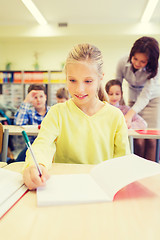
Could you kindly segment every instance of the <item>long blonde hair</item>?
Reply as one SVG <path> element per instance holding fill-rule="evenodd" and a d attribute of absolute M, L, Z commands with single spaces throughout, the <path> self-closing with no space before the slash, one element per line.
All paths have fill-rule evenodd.
<path fill-rule="evenodd" d="M 66 68 L 69 63 L 72 63 L 76 61 L 89 61 L 89 62 L 94 64 L 97 66 L 97 70 L 100 77 L 104 76 L 103 75 L 103 60 L 101 52 L 96 46 L 86 43 L 82 44 L 79 44 L 73 47 L 73 48 L 69 53 L 67 59 L 66 58 L 65 70 L 66 72 Z M 101 101 L 107 101 L 106 97 L 105 92 L 103 89 L 101 83 L 100 86 L 98 90 L 98 96 Z"/>

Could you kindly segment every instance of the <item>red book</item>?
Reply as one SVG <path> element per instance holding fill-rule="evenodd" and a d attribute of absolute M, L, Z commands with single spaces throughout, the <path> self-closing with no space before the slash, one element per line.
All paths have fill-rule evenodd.
<path fill-rule="evenodd" d="M 144 134 L 147 135 L 145 134 L 150 135 L 160 135 L 160 130 L 153 129 L 153 130 L 146 129 L 144 130 L 134 130 L 138 133 L 140 134 Z"/>

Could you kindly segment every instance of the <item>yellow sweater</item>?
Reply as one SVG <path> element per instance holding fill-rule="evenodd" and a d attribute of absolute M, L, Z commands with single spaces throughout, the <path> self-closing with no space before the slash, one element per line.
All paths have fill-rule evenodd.
<path fill-rule="evenodd" d="M 96 164 L 108 159 L 125 155 L 130 153 L 128 138 L 128 130 L 122 112 L 117 108 L 107 103 L 105 103 L 104 107 L 91 117 L 87 115 L 77 107 L 71 99 L 66 102 L 54 105 L 51 108 L 42 122 L 40 131 L 36 139 L 32 145 L 37 161 L 49 168 L 52 162 L 61 163 L 75 163 Z M 28 150 L 27 152 L 26 161 L 26 167 L 34 163 Z"/>

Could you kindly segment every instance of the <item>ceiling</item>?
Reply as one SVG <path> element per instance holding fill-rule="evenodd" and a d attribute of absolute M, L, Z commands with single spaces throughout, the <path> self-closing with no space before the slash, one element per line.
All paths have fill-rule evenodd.
<path fill-rule="evenodd" d="M 35 4 L 47 21 L 48 25 L 44 27 L 40 26 L 28 10 L 20 0 L 0 0 L 0 37 L 19 36 L 48 36 L 64 34 L 83 34 L 99 32 L 106 34 L 115 34 L 118 32 L 131 34 L 142 30 L 148 31 L 148 34 L 160 34 L 160 0 L 159 1 L 150 22 L 147 26 L 140 24 L 140 20 L 146 6 L 148 0 L 83 0 L 78 1 L 74 0 L 66 0 L 62 1 L 54 0 L 32 0 Z M 58 27 L 58 23 L 67 23 L 69 27 Z M 108 33 L 104 32 L 106 29 Z"/>

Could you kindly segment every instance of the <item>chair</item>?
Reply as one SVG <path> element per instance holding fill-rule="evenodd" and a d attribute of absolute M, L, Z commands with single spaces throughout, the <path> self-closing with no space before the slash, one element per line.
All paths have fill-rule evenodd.
<path fill-rule="evenodd" d="M 3 130 L 3 126 L 0 122 L 0 161 L 5 162 L 7 162 L 7 158 L 8 144 L 9 131 L 8 129 L 4 129 L 4 132 Z"/>

